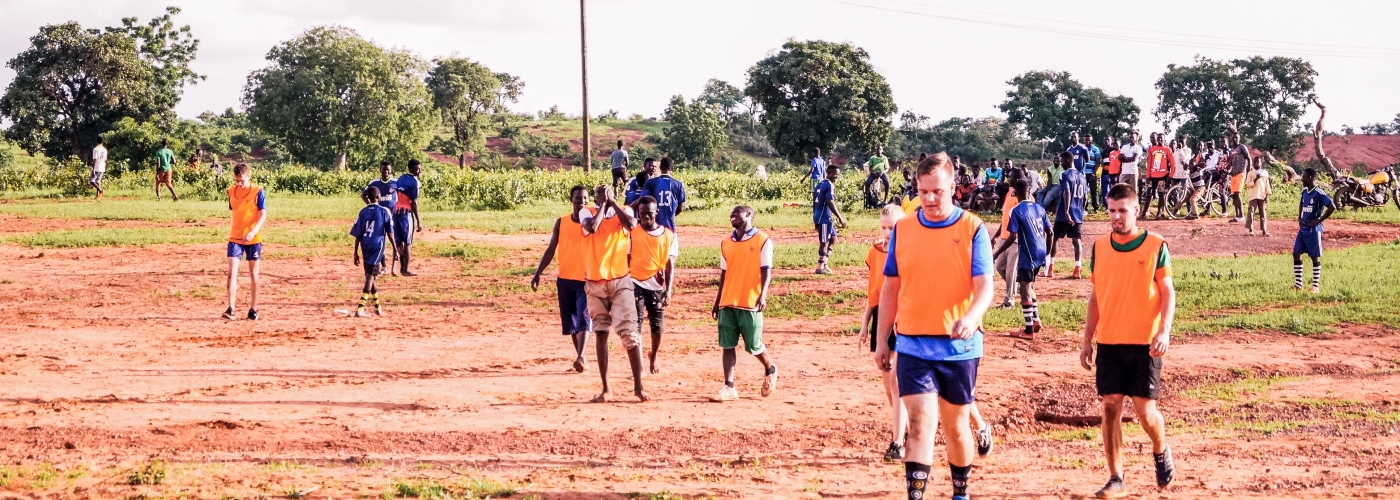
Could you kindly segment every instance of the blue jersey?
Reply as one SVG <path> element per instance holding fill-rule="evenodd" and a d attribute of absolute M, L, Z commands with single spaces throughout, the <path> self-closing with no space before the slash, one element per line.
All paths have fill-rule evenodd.
<path fill-rule="evenodd" d="M 401 200 L 396 200 L 396 205 L 400 208 L 407 208 L 411 207 L 410 202 L 416 202 L 419 198 L 421 187 L 420 181 L 412 174 L 404 173 L 396 182 L 396 192 Z"/>
<path fill-rule="evenodd" d="M 811 179 L 814 181 L 821 179 L 825 172 L 826 168 L 826 161 L 820 157 L 814 157 L 810 163 L 811 168 L 809 174 Z"/>
<path fill-rule="evenodd" d="M 387 232 L 390 228 L 392 215 L 388 209 L 378 204 L 372 204 L 365 207 L 359 212 L 358 217 L 350 231 L 351 236 L 359 239 L 361 245 L 367 252 L 385 247 L 384 246 Z"/>
<path fill-rule="evenodd" d="M 955 340 L 948 336 L 927 336 L 923 335 L 911 336 L 899 335 L 896 342 L 895 351 L 902 355 L 908 355 L 927 360 L 963 360 L 980 358 L 983 354 L 983 335 L 980 330 L 972 338 L 964 340 Z M 983 224 L 976 232 L 972 242 L 970 273 L 973 278 L 993 272 L 993 253 L 987 229 Z M 961 208 L 954 208 L 949 217 L 940 221 L 930 221 L 924 218 L 923 210 L 916 211 L 915 216 L 923 227 L 936 229 L 947 227 L 958 221 L 965 214 Z M 887 246 L 888 254 L 884 271 L 885 276 L 899 276 L 895 249 L 898 243 L 896 231 L 891 233 Z"/>
<path fill-rule="evenodd" d="M 642 190 L 642 196 L 651 196 L 658 201 L 658 213 L 656 217 L 657 224 L 664 226 L 675 231 L 675 217 L 677 208 L 685 202 L 685 190 L 682 183 L 668 174 L 662 174 L 657 177 L 647 181 Z"/>
<path fill-rule="evenodd" d="M 1069 203 L 1059 203 L 1056 207 L 1056 221 L 1071 221 L 1077 224 L 1082 224 L 1084 220 L 1084 208 L 1087 192 L 1087 185 L 1085 174 L 1079 170 L 1071 169 L 1061 173 L 1060 184 L 1062 191 L 1062 196 L 1068 196 Z"/>
<path fill-rule="evenodd" d="M 1017 234 L 1017 243 L 1019 251 L 1018 269 L 1036 269 L 1044 265 L 1047 253 L 1046 235 L 1051 229 L 1050 221 L 1043 207 L 1033 201 L 1026 200 L 1018 204 L 1012 209 L 1007 226 L 1008 231 Z"/>
<path fill-rule="evenodd" d="M 1084 173 L 1089 174 L 1093 174 L 1094 170 L 1102 162 L 1102 153 L 1099 147 L 1091 144 L 1092 145 L 1088 145 L 1088 154 L 1089 162 L 1084 170 Z"/>
<path fill-rule="evenodd" d="M 1081 144 L 1075 144 L 1066 150 L 1073 156 L 1073 167 L 1080 172 L 1084 172 L 1090 160 L 1090 152 L 1089 148 Z"/>
<path fill-rule="evenodd" d="M 631 205 L 633 202 L 642 197 L 642 187 L 638 182 L 638 178 L 634 176 L 629 180 L 624 193 L 624 205 Z"/>
<path fill-rule="evenodd" d="M 1315 188 L 1310 189 L 1303 189 L 1300 196 L 1299 215 L 1299 222 L 1304 223 L 1315 220 L 1320 220 L 1325 207 L 1335 207 L 1333 200 L 1324 192 Z M 1300 225 L 1300 232 L 1322 231 L 1322 224 L 1309 228 L 1304 224 Z"/>
<path fill-rule="evenodd" d="M 392 210 L 397 201 L 397 180 L 391 179 L 387 181 L 377 179 L 368 183 L 367 187 L 374 187 L 378 189 L 380 196 L 378 202 L 379 205 Z"/>
<path fill-rule="evenodd" d="M 829 204 L 834 198 L 834 187 L 832 183 L 829 179 L 823 179 L 817 185 L 813 192 L 813 220 L 814 224 L 832 224 L 832 215 Z"/>

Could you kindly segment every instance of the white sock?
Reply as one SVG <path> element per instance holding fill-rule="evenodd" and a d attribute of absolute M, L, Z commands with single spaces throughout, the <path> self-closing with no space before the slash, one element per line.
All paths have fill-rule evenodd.
<path fill-rule="evenodd" d="M 1081 264 L 1081 260 L 1075 260 L 1075 267 L 1082 267 Z"/>

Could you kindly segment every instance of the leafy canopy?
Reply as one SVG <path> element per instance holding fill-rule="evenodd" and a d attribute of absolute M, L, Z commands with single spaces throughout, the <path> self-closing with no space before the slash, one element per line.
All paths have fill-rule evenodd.
<path fill-rule="evenodd" d="M 892 130 L 891 118 L 897 111 L 889 85 L 871 64 L 867 51 L 849 44 L 820 41 L 790 41 L 784 44 L 781 51 L 760 61 L 748 70 L 749 82 L 744 92 L 764 111 L 761 120 L 770 144 L 788 161 L 801 165 L 817 146 L 829 151 L 839 141 L 859 150 L 874 151 L 876 147 L 885 144 Z"/>
<path fill-rule="evenodd" d="M 332 165 L 343 170 L 347 165 L 368 166 L 382 159 L 418 156 L 438 121 L 423 79 L 427 64 L 407 51 L 384 49 L 361 37 L 353 30 L 338 25 L 311 28 L 298 37 L 274 47 L 267 55 L 269 66 L 251 73 L 245 86 L 242 99 L 251 124 L 283 145 L 294 160 L 311 164 Z"/>
<path fill-rule="evenodd" d="M 511 79 L 510 75 L 493 73 L 485 66 L 465 58 L 452 57 L 433 60 L 435 65 L 428 75 L 426 83 L 434 105 L 441 115 L 444 122 L 452 129 L 453 139 L 440 147 L 443 153 L 458 156 L 470 151 L 480 152 L 484 146 L 485 131 L 492 115 L 505 110 L 504 101 L 508 99 L 514 101 L 518 96 L 518 88 L 513 91 L 504 88 L 499 74 Z M 513 79 L 512 85 L 523 86 L 517 79 Z"/>
<path fill-rule="evenodd" d="M 663 131 L 663 136 L 658 143 L 659 148 L 677 162 L 683 164 L 705 163 L 713 159 L 717 150 L 727 144 L 724 124 L 715 108 L 699 100 L 687 104 L 682 96 L 676 95 L 672 99 L 664 115 L 670 126 Z"/>
<path fill-rule="evenodd" d="M 905 158 L 916 157 L 920 153 L 931 153 L 945 151 L 950 155 L 960 156 L 964 163 L 976 163 L 993 157 L 1004 158 L 1031 158 L 1040 154 L 1042 146 L 1026 136 L 1023 130 L 998 117 L 970 118 L 953 117 L 933 125 L 927 117 L 907 110 L 901 117 L 901 125 L 891 137 L 885 152 L 893 158 Z"/>
<path fill-rule="evenodd" d="M 1308 61 L 1282 57 L 1265 58 L 1256 56 L 1249 59 L 1236 59 L 1227 62 L 1198 57 L 1194 65 L 1186 66 L 1169 65 L 1167 70 L 1156 83 L 1159 94 L 1159 104 L 1153 115 L 1165 126 L 1179 124 L 1179 133 L 1200 138 L 1218 138 L 1224 134 L 1233 121 L 1242 135 L 1257 148 L 1271 151 L 1282 157 L 1291 157 L 1299 145 L 1300 136 L 1292 131 L 1313 94 L 1316 72 Z"/>
<path fill-rule="evenodd" d="M 1009 123 L 1024 126 L 1030 138 L 1048 142 L 1047 150 L 1062 151 L 1070 147 L 1069 136 L 1071 132 L 1090 134 L 1098 140 L 1108 136 L 1119 137 L 1127 135 L 1137 125 L 1140 109 L 1129 96 L 1110 96 L 1101 89 L 1083 86 L 1067 72 L 1031 71 L 1018 76 L 1007 82 L 1013 88 L 1006 92 L 1007 99 L 997 108 L 1007 114 Z"/>

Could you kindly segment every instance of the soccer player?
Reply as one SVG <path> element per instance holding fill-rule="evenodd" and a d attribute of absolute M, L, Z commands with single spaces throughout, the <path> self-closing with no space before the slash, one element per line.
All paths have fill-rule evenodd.
<path fill-rule="evenodd" d="M 644 195 L 637 203 L 637 225 L 630 233 L 630 257 L 629 272 L 634 283 L 634 290 L 638 319 L 645 313 L 650 327 L 651 337 L 651 348 L 649 353 L 650 373 L 655 374 L 660 373 L 656 360 L 664 328 L 664 310 L 674 289 L 674 267 L 679 254 L 679 243 L 677 235 L 670 229 L 656 223 L 658 208 L 656 199 Z"/>
<path fill-rule="evenodd" d="M 404 276 L 414 276 L 418 275 L 409 270 L 410 256 L 410 248 L 413 242 L 414 233 L 422 231 L 417 201 L 420 194 L 421 185 L 418 177 L 421 173 L 421 165 L 418 159 L 410 159 L 407 168 L 408 172 L 399 177 L 395 182 L 397 191 L 395 203 L 393 209 L 393 227 L 396 250 L 399 255 L 400 274 Z"/>
<path fill-rule="evenodd" d="M 104 144 L 104 140 L 100 135 L 97 140 L 97 143 L 93 149 L 91 158 L 92 166 L 89 183 L 96 191 L 96 199 L 100 200 L 105 191 L 102 188 L 101 183 L 105 170 L 108 154 Z"/>
<path fill-rule="evenodd" d="M 1043 207 L 1033 201 L 1033 197 L 1017 204 L 1013 209 L 1007 223 L 1007 237 L 1002 241 L 998 252 L 1007 252 L 1013 244 L 1017 246 L 1017 261 L 1016 281 L 1018 285 L 1024 322 L 1024 332 L 1018 338 L 1032 340 L 1041 329 L 1041 323 L 1033 283 L 1046 261 L 1048 239 L 1051 229 L 1051 224 Z M 1012 189 L 1019 197 L 1027 191 L 1026 183 L 1022 178 L 1012 182 Z M 1079 172 L 1070 164 L 1067 171 Z M 1067 152 L 1061 155 L 1072 155 Z"/>
<path fill-rule="evenodd" d="M 628 179 L 627 165 L 629 161 L 629 154 L 623 147 L 623 142 L 620 138 L 616 143 L 616 149 L 611 153 L 610 158 L 613 189 L 616 191 L 622 190 L 622 182 Z"/>
<path fill-rule="evenodd" d="M 1242 206 L 1241 195 L 1243 191 L 1245 174 L 1252 161 L 1252 156 L 1248 148 L 1240 143 L 1240 133 L 1232 127 L 1227 133 L 1226 142 L 1230 180 L 1231 201 L 1235 216 L 1228 222 L 1240 222 L 1242 215 Z"/>
<path fill-rule="evenodd" d="M 609 361 L 608 342 L 609 330 L 615 330 L 627 354 L 634 381 L 634 393 L 642 403 L 651 400 L 642 387 L 642 349 L 637 327 L 637 315 L 634 281 L 629 275 L 630 232 L 636 224 L 632 208 L 617 203 L 610 185 L 600 185 L 594 190 L 595 209 L 579 214 L 588 254 L 586 273 L 585 291 L 596 337 L 595 348 L 599 372 L 602 382 L 602 392 L 590 402 L 598 403 L 609 402 L 611 395 L 607 374 Z"/>
<path fill-rule="evenodd" d="M 754 226 L 754 208 L 740 205 L 731 210 L 730 221 L 734 232 L 720 242 L 720 275 L 716 300 L 711 315 L 718 321 L 719 345 L 723 351 L 722 360 L 724 384 L 711 400 L 717 402 L 738 400 L 734 371 L 737 364 L 736 349 L 741 338 L 748 353 L 754 356 L 764 366 L 765 374 L 760 393 L 766 398 L 776 389 L 778 380 L 777 369 L 762 340 L 763 313 L 771 280 L 774 245 L 769 236 Z"/>
<path fill-rule="evenodd" d="M 165 137 L 162 141 L 162 147 L 156 153 L 156 158 L 157 162 L 155 192 L 157 201 L 160 199 L 160 188 L 162 185 L 166 186 L 170 193 L 173 201 L 178 201 L 178 197 L 173 188 L 173 183 L 172 176 L 175 157 L 173 152 L 169 147 L 169 139 Z"/>
<path fill-rule="evenodd" d="M 246 319 L 255 320 L 259 318 L 257 310 L 259 285 L 259 270 L 262 236 L 261 230 L 266 220 L 265 191 L 259 186 L 250 183 L 250 167 L 244 163 L 239 163 L 234 168 L 234 182 L 227 191 L 232 220 L 227 249 L 229 268 L 227 279 L 228 307 L 221 317 L 230 320 L 235 319 L 234 312 L 238 286 L 237 279 L 240 259 L 247 259 L 251 286 L 250 308 Z"/>
<path fill-rule="evenodd" d="M 1257 215 L 1262 236 L 1267 237 L 1271 236 L 1268 230 L 1267 204 L 1268 198 L 1272 192 L 1271 181 L 1268 171 L 1264 168 L 1263 157 L 1254 157 L 1253 162 L 1253 169 L 1247 174 L 1246 185 L 1248 189 L 1249 199 L 1245 222 L 1248 235 L 1253 236 L 1253 219 Z"/>
<path fill-rule="evenodd" d="M 390 211 L 391 215 L 397 203 L 398 193 L 397 180 L 392 178 L 392 163 L 386 160 L 380 163 L 380 178 L 370 182 L 366 187 L 375 187 L 379 195 L 376 203 Z M 390 264 L 386 266 L 381 265 L 377 267 L 379 274 L 394 273 L 393 260 L 397 258 L 397 251 L 390 253 Z M 389 225 L 385 230 L 392 233 L 392 216 Z"/>
<path fill-rule="evenodd" d="M 1059 238 L 1070 237 L 1074 253 L 1074 267 L 1070 278 L 1081 279 L 1081 256 L 1082 252 L 1081 231 L 1084 218 L 1088 182 L 1085 175 L 1072 168 L 1068 168 L 1062 173 L 1061 184 L 1061 202 L 1057 204 L 1045 277 L 1052 278 Z M 1062 154 L 1060 160 L 1063 164 L 1071 160 Z"/>
<path fill-rule="evenodd" d="M 1088 300 L 1085 329 L 1080 356 L 1081 367 L 1095 371 L 1096 387 L 1103 404 L 1102 433 L 1110 479 L 1097 494 L 1101 499 L 1127 496 L 1121 456 L 1123 399 L 1131 397 L 1139 422 L 1151 441 L 1158 487 L 1165 487 L 1172 481 L 1174 466 L 1170 450 L 1165 439 L 1165 421 L 1157 405 L 1161 383 L 1162 358 L 1167 353 L 1175 303 L 1169 252 L 1164 238 L 1137 227 L 1138 195 L 1131 185 L 1118 184 L 1106 195 L 1112 232 L 1094 242 L 1090 265 L 1092 290 Z"/>
<path fill-rule="evenodd" d="M 941 420 L 955 499 L 965 500 L 974 451 L 974 439 L 969 420 L 975 392 L 977 367 L 983 351 L 982 321 L 993 295 L 991 242 L 986 229 L 978 217 L 953 205 L 953 166 L 945 153 L 934 154 L 916 166 L 922 208 L 919 212 L 896 223 L 886 247 L 890 253 L 884 271 L 886 278 L 881 292 L 877 347 L 874 360 L 881 370 L 896 368 L 900 396 L 909 413 L 909 436 L 904 460 L 908 499 L 922 499 L 934 461 L 935 430 Z M 898 365 L 894 367 L 887 339 L 897 330 Z"/>
<path fill-rule="evenodd" d="M 682 182 L 672 177 L 671 173 L 674 167 L 673 161 L 668 157 L 663 157 L 660 161 L 660 173 L 647 180 L 642 191 L 642 195 L 654 197 L 658 202 L 658 209 L 657 222 L 675 232 L 675 218 L 684 211 L 686 199 L 684 186 Z"/>
<path fill-rule="evenodd" d="M 1299 216 L 1299 229 L 1296 236 L 1293 250 L 1294 276 L 1294 290 L 1302 290 L 1303 278 L 1303 266 L 1301 256 L 1305 253 L 1311 258 L 1313 266 L 1311 293 L 1319 293 L 1320 287 L 1323 222 L 1333 214 L 1335 207 L 1333 200 L 1324 192 L 1316 188 L 1316 171 L 1311 168 L 1305 168 L 1301 178 L 1303 188 L 1300 195 Z"/>
<path fill-rule="evenodd" d="M 880 295 L 885 279 L 883 269 L 888 258 L 887 242 L 896 223 L 906 215 L 904 210 L 894 205 L 887 205 L 881 209 L 879 222 L 881 231 L 880 236 L 869 249 L 865 263 L 868 271 L 867 307 L 862 321 L 858 346 L 864 347 L 868 336 L 870 353 L 876 352 L 877 348 Z M 908 420 L 906 410 L 899 396 L 897 380 L 893 371 L 880 370 L 882 383 L 892 408 L 892 439 L 884 455 L 885 460 L 893 461 L 902 459 L 904 455 L 904 443 Z M 892 351 L 894 336 L 889 336 L 887 348 Z M 891 364 L 897 364 L 896 356 L 892 355 Z"/>
<path fill-rule="evenodd" d="M 812 188 L 814 191 L 826 172 L 827 162 L 822 158 L 820 148 L 814 148 L 814 155 L 810 162 L 810 172 L 809 172 Z"/>
<path fill-rule="evenodd" d="M 834 183 L 840 176 L 840 168 L 835 165 L 827 165 L 824 178 L 813 191 L 813 220 L 818 239 L 818 262 L 815 270 L 815 274 L 833 274 L 832 270 L 828 267 L 827 260 L 836 241 L 837 231 L 832 219 L 834 215 L 841 228 L 846 227 L 846 221 L 834 202 Z"/>
<path fill-rule="evenodd" d="M 383 310 L 377 296 L 376 277 L 381 274 L 386 250 L 393 247 L 392 214 L 389 208 L 379 203 L 382 197 L 377 186 L 369 185 L 362 193 L 362 198 L 367 205 L 359 213 L 349 233 L 356 239 L 353 260 L 354 265 L 361 265 L 361 250 L 364 254 L 363 261 L 365 276 L 365 282 L 359 304 L 355 313 L 357 317 L 365 317 L 369 316 L 365 308 L 367 303 L 372 303 L 375 315 L 383 315 Z"/>
<path fill-rule="evenodd" d="M 588 189 L 582 185 L 574 185 L 570 191 L 571 212 L 556 220 L 549 242 L 530 284 L 532 290 L 538 290 L 543 270 L 558 256 L 559 266 L 556 282 L 558 300 L 563 334 L 571 337 L 577 355 L 572 368 L 581 374 L 587 367 L 585 350 L 592 327 L 585 287 L 587 278 L 586 271 L 589 251 L 582 227 L 582 214 L 589 213 L 586 208 Z"/>
<path fill-rule="evenodd" d="M 1146 220 L 1154 195 L 1158 201 L 1158 211 L 1155 219 L 1163 220 L 1163 213 L 1166 208 L 1166 196 L 1171 184 L 1171 177 L 1175 161 L 1173 151 L 1163 144 L 1163 134 L 1155 132 L 1150 135 L 1150 146 L 1145 155 L 1147 180 L 1146 189 L 1148 193 L 1147 204 L 1141 208 L 1140 219 Z"/>
<path fill-rule="evenodd" d="M 642 169 L 634 176 L 628 182 L 624 196 L 624 204 L 633 207 L 634 211 L 636 210 L 636 203 L 643 195 L 643 187 L 650 178 L 650 175 L 646 169 Z"/>

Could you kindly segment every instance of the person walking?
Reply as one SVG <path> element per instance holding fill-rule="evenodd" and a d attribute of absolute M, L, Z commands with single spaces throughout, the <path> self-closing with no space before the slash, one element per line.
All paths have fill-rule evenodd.
<path fill-rule="evenodd" d="M 827 162 L 821 157 L 821 148 L 814 148 L 814 154 L 809 164 L 810 166 L 809 176 L 812 189 L 815 190 L 820 181 L 824 178 L 827 166 Z"/>
<path fill-rule="evenodd" d="M 591 401 L 597 403 L 608 402 L 612 398 L 608 379 L 609 353 L 608 339 L 610 330 L 616 332 L 629 360 L 634 382 L 634 393 L 642 403 L 650 400 L 642 386 L 642 348 L 637 325 L 637 314 L 634 282 L 630 276 L 629 255 L 631 244 L 629 234 L 637 224 L 632 209 L 617 202 L 609 185 L 599 185 L 594 192 L 596 207 L 587 213 L 580 213 L 581 224 L 587 248 L 587 261 L 585 291 L 595 334 L 595 352 L 603 391 Z"/>
<path fill-rule="evenodd" d="M 1122 421 L 1124 398 L 1131 398 L 1137 418 L 1151 442 L 1157 485 L 1162 489 L 1172 482 L 1175 465 L 1166 438 L 1166 424 L 1157 404 L 1162 378 L 1163 357 L 1167 354 L 1175 308 L 1175 295 L 1168 247 L 1164 238 L 1137 227 L 1138 195 L 1131 185 L 1120 183 L 1112 188 L 1107 197 L 1111 232 L 1094 243 L 1090 265 L 1092 290 L 1088 300 L 1084 333 L 1079 360 L 1084 369 L 1094 371 L 1097 391 L 1102 400 L 1102 438 L 1110 479 L 1096 495 L 1100 498 L 1120 498 L 1128 494 L 1124 479 Z"/>
<path fill-rule="evenodd" d="M 576 356 L 572 366 L 575 371 L 581 373 L 587 368 L 586 347 L 592 327 L 592 321 L 588 309 L 588 300 L 585 290 L 586 285 L 589 247 L 582 228 L 582 216 L 592 214 L 591 207 L 587 207 L 588 191 L 584 185 L 575 185 L 570 190 L 571 212 L 556 219 L 549 242 L 530 282 L 531 291 L 538 291 L 543 271 L 558 257 L 558 268 L 556 282 L 556 291 L 562 326 L 562 334 L 571 338 Z"/>
<path fill-rule="evenodd" d="M 89 183 L 96 191 L 96 195 L 95 199 L 100 200 L 105 192 L 101 184 L 105 171 L 108 154 L 103 138 L 99 136 L 96 144 L 92 151 L 91 160 L 91 169 Z"/>
<path fill-rule="evenodd" d="M 173 187 L 173 163 L 175 159 L 174 153 L 169 147 L 169 139 L 162 139 L 162 146 L 156 153 L 156 176 L 155 191 L 156 199 L 160 200 L 160 189 L 162 185 L 166 186 L 169 191 L 173 201 L 178 201 L 178 198 Z"/>
<path fill-rule="evenodd" d="M 1033 284 L 1046 262 L 1048 238 L 1051 230 L 1051 224 L 1044 208 L 1035 203 L 1031 197 L 1019 203 L 1013 208 L 1007 227 L 1008 235 L 1002 242 L 997 252 L 1007 252 L 1014 244 L 1017 248 L 1017 268 L 1015 280 L 1018 286 L 1024 322 L 1024 333 L 1016 337 L 1026 340 L 1034 340 L 1036 335 L 1041 329 L 1041 321 Z M 1026 192 L 1026 183 L 1022 178 L 1012 182 L 1012 191 L 1021 196 Z M 1068 171 L 1083 176 L 1071 166 Z M 1061 155 L 1071 155 L 1067 152 Z"/>
<path fill-rule="evenodd" d="M 1247 175 L 1246 183 L 1249 199 L 1245 222 L 1247 235 L 1254 236 L 1253 221 L 1257 215 L 1262 236 L 1269 237 L 1267 217 L 1267 201 L 1272 192 L 1270 175 L 1264 166 L 1262 157 L 1254 157 L 1253 162 L 1253 168 Z"/>
<path fill-rule="evenodd" d="M 734 371 L 737 365 L 737 348 L 741 338 L 744 343 L 744 349 L 764 366 L 764 378 L 759 393 L 767 398 L 776 390 L 778 379 L 777 368 L 762 340 L 763 312 L 766 307 L 773 262 L 774 244 L 770 237 L 754 225 L 754 208 L 742 204 L 731 211 L 730 218 L 733 233 L 720 242 L 720 273 L 717 295 L 711 313 L 718 323 L 718 342 L 721 349 L 724 384 L 710 401 L 723 402 L 738 400 Z"/>
<path fill-rule="evenodd" d="M 614 192 L 623 192 L 623 187 L 628 179 L 628 172 L 627 168 L 629 160 L 629 155 L 623 146 L 623 142 L 620 138 L 616 143 L 616 149 L 611 153 L 610 158 L 612 181 Z"/>
<path fill-rule="evenodd" d="M 1054 278 L 1054 265 L 1059 239 L 1067 237 L 1071 239 L 1074 256 L 1074 267 L 1070 278 L 1081 279 L 1082 229 L 1084 219 L 1085 197 L 1087 192 L 1085 175 L 1069 167 L 1062 175 L 1061 183 L 1062 187 L 1061 200 L 1056 210 L 1051 242 L 1049 248 L 1049 255 L 1044 277 Z M 1067 163 L 1071 160 L 1062 152 L 1061 163 Z"/>
<path fill-rule="evenodd" d="M 906 216 L 905 211 L 898 206 L 890 204 L 882 208 L 879 220 L 881 234 L 869 249 L 865 261 L 868 273 L 867 306 L 861 324 L 860 334 L 857 345 L 864 348 L 868 336 L 870 353 L 876 353 L 877 349 L 880 296 L 885 279 L 883 272 L 889 254 L 888 243 L 895 224 Z M 884 454 L 884 459 L 890 461 L 903 459 L 908 422 L 907 412 L 899 396 L 898 383 L 894 371 L 879 370 L 883 387 L 892 410 L 891 441 Z M 887 340 L 887 348 L 893 351 L 895 336 L 889 336 Z M 897 364 L 896 355 L 891 354 L 891 365 Z"/>

